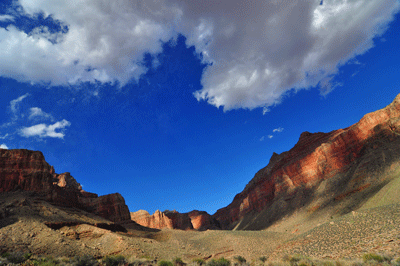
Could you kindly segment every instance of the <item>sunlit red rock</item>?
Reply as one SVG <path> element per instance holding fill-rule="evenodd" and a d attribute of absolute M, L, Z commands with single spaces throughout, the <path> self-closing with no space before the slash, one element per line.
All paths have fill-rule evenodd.
<path fill-rule="evenodd" d="M 270 205 L 278 197 L 284 197 L 289 200 L 299 187 L 311 188 L 322 180 L 331 178 L 341 173 L 345 173 L 353 163 L 365 154 L 365 150 L 369 143 L 382 141 L 386 143 L 397 140 L 400 135 L 400 93 L 392 103 L 385 108 L 365 115 L 359 122 L 347 128 L 337 130 L 327 133 L 312 133 L 306 132 L 302 133 L 298 142 L 292 149 L 279 155 L 274 152 L 269 164 L 258 172 L 241 193 L 237 194 L 231 204 L 219 210 L 213 215 L 221 224 L 225 228 L 229 228 L 232 223 L 242 218 L 247 214 L 254 212 L 259 212 Z M 369 187 L 369 183 L 360 183 L 359 187 L 338 195 L 338 199 Z M 375 148 L 380 144 L 373 144 Z"/>
<path fill-rule="evenodd" d="M 136 212 L 131 212 L 131 219 L 137 223 L 143 226 L 151 228 L 160 229 L 166 228 L 173 229 L 173 224 L 171 219 L 167 217 L 164 213 L 158 210 L 156 210 L 154 214 L 150 215 L 147 211 L 143 210 L 140 210 Z"/>
<path fill-rule="evenodd" d="M 194 229 L 196 230 L 219 229 L 219 225 L 217 221 L 210 215 L 207 212 L 194 210 L 188 213 L 180 213 L 176 211 L 166 211 L 162 212 L 158 210 L 153 214 L 151 216 L 146 210 L 139 210 L 139 211 L 131 213 L 131 219 L 140 225 L 145 226 L 150 228 L 161 229 L 166 228 L 171 229 L 190 230 Z"/>

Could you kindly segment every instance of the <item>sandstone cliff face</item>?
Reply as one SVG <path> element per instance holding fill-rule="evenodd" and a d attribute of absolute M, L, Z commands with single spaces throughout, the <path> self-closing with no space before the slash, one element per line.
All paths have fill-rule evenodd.
<path fill-rule="evenodd" d="M 143 210 L 140 210 L 136 212 L 131 212 L 131 219 L 137 223 L 143 226 L 151 228 L 160 229 L 166 228 L 170 229 L 174 229 L 172 220 L 166 216 L 162 211 L 156 210 L 154 214 L 150 215 L 147 211 Z"/>
<path fill-rule="evenodd" d="M 52 185 L 54 170 L 47 162 L 45 162 L 43 154 L 40 152 L 34 152 L 26 150 L 10 150 L 0 149 L 0 192 L 12 191 L 18 189 L 33 191 L 47 191 L 51 189 Z"/>
<path fill-rule="evenodd" d="M 22 150 L 10 150 L 0 149 L 0 192 L 6 192 L 19 190 L 32 191 L 43 193 L 45 199 L 57 205 L 75 207 L 89 211 L 109 220 L 116 222 L 130 221 L 130 214 L 128 209 L 122 196 L 118 193 L 99 197 L 96 194 L 83 191 L 81 185 L 68 173 L 56 174 L 53 167 L 46 162 L 42 153 L 38 151 Z"/>
<path fill-rule="evenodd" d="M 199 230 L 204 230 L 211 229 L 216 230 L 221 229 L 219 222 L 209 214 L 207 213 L 208 212 L 195 210 L 190 212 L 189 211 L 188 215 L 191 220 L 192 225 L 194 229 Z"/>
<path fill-rule="evenodd" d="M 127 221 L 131 220 L 129 210 L 127 206 L 123 197 L 118 193 L 113 193 L 115 194 L 110 194 L 98 197 L 99 198 L 93 198 L 89 201 L 89 205 L 92 209 L 94 213 L 102 217 L 106 217 L 109 220 L 115 222 L 120 222 Z"/>
<path fill-rule="evenodd" d="M 287 209 L 291 206 L 303 206 L 310 201 L 313 194 L 323 180 L 331 180 L 324 184 L 327 188 L 323 190 L 328 201 L 339 201 L 358 192 L 375 187 L 385 181 L 379 175 L 392 168 L 397 167 L 399 161 L 400 135 L 400 93 L 392 103 L 385 108 L 366 115 L 357 123 L 352 126 L 327 133 L 312 133 L 306 132 L 302 133 L 298 142 L 292 149 L 279 155 L 274 152 L 269 164 L 258 172 L 241 193 L 237 194 L 231 204 L 219 210 L 213 215 L 221 224 L 222 228 L 233 228 L 238 222 L 246 216 L 257 214 L 263 210 L 275 208 L 275 211 L 271 211 L 268 219 L 273 220 L 272 216 L 278 213 L 278 207 L 274 203 L 279 202 L 281 210 Z M 322 204 L 313 208 L 322 208 Z"/>
<path fill-rule="evenodd" d="M 180 213 L 176 211 L 166 211 L 162 212 L 158 210 L 151 216 L 147 211 L 143 210 L 139 210 L 139 211 L 131 213 L 131 219 L 137 223 L 143 226 L 151 228 L 160 229 L 166 228 L 171 229 L 190 230 L 194 229 L 196 230 L 219 229 L 219 222 L 206 212 L 194 210 L 188 213 Z"/>

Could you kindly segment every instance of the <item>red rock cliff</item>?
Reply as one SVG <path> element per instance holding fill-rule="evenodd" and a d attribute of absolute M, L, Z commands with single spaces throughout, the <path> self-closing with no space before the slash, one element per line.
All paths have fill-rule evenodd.
<path fill-rule="evenodd" d="M 339 176 L 340 173 L 346 173 L 350 168 L 361 173 L 369 164 L 358 165 L 361 159 L 366 160 L 366 150 L 369 144 L 373 142 L 372 148 L 376 149 L 381 145 L 393 146 L 399 138 L 400 134 L 400 93 L 392 103 L 383 109 L 367 114 L 357 123 L 352 126 L 327 133 L 302 133 L 298 142 L 292 149 L 279 155 L 274 152 L 269 164 L 258 172 L 241 193 L 237 194 L 231 204 L 219 210 L 213 215 L 221 224 L 225 228 L 232 228 L 232 224 L 248 214 L 257 213 L 271 205 L 278 197 L 289 201 L 299 188 L 312 188 L 323 180 Z M 369 186 L 367 181 L 360 182 L 364 177 L 360 175 L 359 179 L 354 179 L 353 187 L 357 183 L 359 187 L 354 187 L 355 192 Z M 385 164 L 385 153 L 389 148 L 382 152 L 383 156 L 383 164 Z M 396 152 L 393 148 L 392 154 Z M 372 165 L 375 160 L 371 160 Z M 335 197 L 340 198 L 340 194 Z"/>
<path fill-rule="evenodd" d="M 10 150 L 0 149 L 0 192 L 12 191 L 18 189 L 33 191 L 48 191 L 52 189 L 54 169 L 44 160 L 44 155 L 40 152 L 35 152 L 27 150 Z"/>
<path fill-rule="evenodd" d="M 143 210 L 139 210 L 139 211 L 131 213 L 131 219 L 140 225 L 152 228 L 159 229 L 167 228 L 170 229 L 191 230 L 192 229 L 199 230 L 216 229 L 220 229 L 218 222 L 210 215 L 207 212 L 194 210 L 188 213 L 180 213 L 176 211 L 168 211 L 162 212 L 158 210 L 151 216 L 147 211 Z"/>
<path fill-rule="evenodd" d="M 151 228 L 160 229 L 166 228 L 170 229 L 174 229 L 172 220 L 166 216 L 162 211 L 156 210 L 154 214 L 150 215 L 147 211 L 143 210 L 140 210 L 136 212 L 131 212 L 131 219 L 137 223 L 143 226 Z"/>
<path fill-rule="evenodd" d="M 130 220 L 130 214 L 128 209 L 122 196 L 118 193 L 99 197 L 96 194 L 83 191 L 81 186 L 69 173 L 57 174 L 54 172 L 54 168 L 47 163 L 42 153 L 38 151 L 33 151 L 21 149 L 19 150 L 12 150 L 0 149 L 0 192 L 14 191 L 18 190 L 33 191 L 43 193 L 48 201 L 58 205 L 69 206 L 75 207 L 87 210 L 112 221 L 119 222 Z"/>

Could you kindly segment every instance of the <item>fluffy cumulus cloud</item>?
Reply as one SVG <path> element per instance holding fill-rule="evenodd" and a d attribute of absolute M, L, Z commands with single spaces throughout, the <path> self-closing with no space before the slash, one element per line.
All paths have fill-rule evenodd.
<path fill-rule="evenodd" d="M 59 138 L 63 139 L 65 135 L 62 131 L 64 128 L 70 126 L 71 124 L 70 122 L 64 119 L 63 120 L 55 123 L 51 125 L 43 124 L 38 124 L 33 126 L 27 127 L 22 128 L 20 131 L 20 135 L 24 137 L 38 137 L 43 138 L 48 137 L 55 138 Z M 61 130 L 61 132 L 56 132 L 56 130 Z"/>
<path fill-rule="evenodd" d="M 1 144 L 0 147 L 0 149 L 8 149 L 8 148 L 5 144 Z"/>
<path fill-rule="evenodd" d="M 55 85 L 75 84 L 84 81 L 117 82 L 122 86 L 134 79 L 139 79 L 147 70 L 141 63 L 144 53 L 155 55 L 162 51 L 162 43 L 176 37 L 179 32 L 187 38 L 187 45 L 194 45 L 197 52 L 202 53 L 204 62 L 213 63 L 204 72 L 202 78 L 202 89 L 193 93 L 196 98 L 225 109 L 264 107 L 265 111 L 270 106 L 279 103 L 287 91 L 319 86 L 324 96 L 341 84 L 335 83 L 334 77 L 339 67 L 351 59 L 373 47 L 373 38 L 383 33 L 399 8 L 399 0 L 334 0 L 322 2 L 318 0 L 297 1 L 257 0 L 241 1 L 223 0 L 219 1 L 135 0 L 120 0 L 116 5 L 114 1 L 100 0 L 63 1 L 58 0 L 18 0 L 24 13 L 29 16 L 41 13 L 46 16 L 50 15 L 69 29 L 66 33 L 55 33 L 43 26 L 26 33 L 11 25 L 5 29 L 0 27 L 0 75 L 23 81 L 36 82 L 45 81 Z M 10 15 L 1 15 L 0 20 L 13 20 Z"/>

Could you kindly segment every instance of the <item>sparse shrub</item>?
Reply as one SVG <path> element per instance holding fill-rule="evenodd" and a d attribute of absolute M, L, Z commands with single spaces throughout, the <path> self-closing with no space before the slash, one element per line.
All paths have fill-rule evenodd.
<path fill-rule="evenodd" d="M 222 257 L 223 258 L 217 259 L 219 260 L 213 259 L 209 262 L 208 261 L 207 266 L 230 266 L 231 264 L 232 263 L 228 260 Z"/>
<path fill-rule="evenodd" d="M 379 254 L 367 253 L 369 254 L 364 254 L 363 257 L 364 262 L 375 261 L 379 263 L 381 263 L 385 261 L 388 262 L 390 262 L 391 258 L 390 257 L 378 255 Z"/>
<path fill-rule="evenodd" d="M 25 258 L 23 253 L 17 252 L 12 252 L 14 253 L 10 253 L 7 258 L 8 261 L 15 264 L 20 264 L 26 261 L 27 259 Z"/>
<path fill-rule="evenodd" d="M 173 259 L 173 264 L 176 266 L 182 266 L 186 264 L 182 261 L 182 260 L 181 258 L 177 257 Z"/>
<path fill-rule="evenodd" d="M 246 263 L 246 259 L 244 257 L 240 256 L 235 256 L 234 259 L 240 264 L 242 264 Z"/>
<path fill-rule="evenodd" d="M 302 259 L 297 263 L 295 263 L 295 265 L 302 266 L 313 266 L 314 264 L 311 260 L 307 259 Z"/>
<path fill-rule="evenodd" d="M 58 264 L 59 262 L 56 260 L 50 257 L 44 258 L 33 259 L 28 260 L 21 264 L 21 265 L 26 266 L 54 266 Z"/>
<path fill-rule="evenodd" d="M 158 265 L 161 266 L 173 266 L 173 263 L 169 261 L 163 260 L 162 260 L 158 262 Z"/>
<path fill-rule="evenodd" d="M 103 259 L 103 263 L 107 266 L 116 266 L 121 265 L 126 263 L 125 257 L 121 255 L 118 255 L 114 256 L 107 256 Z"/>
<path fill-rule="evenodd" d="M 207 264 L 206 263 L 204 259 L 198 258 L 199 259 L 194 259 L 193 262 L 200 266 Z"/>
<path fill-rule="evenodd" d="M 96 259 L 92 256 L 88 255 L 85 255 L 81 257 L 76 257 L 72 260 L 72 264 L 75 266 L 92 266 L 97 265 L 97 263 Z"/>
<path fill-rule="evenodd" d="M 289 262 L 291 266 L 309 266 L 317 264 L 315 263 L 309 258 L 303 255 L 297 254 L 291 256 L 287 255 L 284 256 L 283 259 L 285 262 Z"/>
<path fill-rule="evenodd" d="M 340 266 L 335 263 L 335 262 L 328 260 L 326 261 L 322 261 L 321 264 L 323 266 Z"/>
<path fill-rule="evenodd" d="M 267 257 L 265 256 L 263 256 L 258 259 L 263 263 L 265 263 L 265 262 L 267 259 Z"/>
<path fill-rule="evenodd" d="M 7 252 L 5 252 L 1 254 L 1 257 L 5 258 L 9 258 L 7 257 L 11 254 Z"/>
<path fill-rule="evenodd" d="M 37 260 L 37 264 L 33 264 L 35 265 L 42 266 L 54 266 L 59 264 L 59 260 L 56 259 L 50 256 L 46 256 L 48 257 L 39 258 L 41 259 Z"/>
<path fill-rule="evenodd" d="M 135 259 L 133 260 L 129 260 L 128 262 L 128 266 L 152 266 L 157 265 L 156 261 L 145 260 Z"/>

